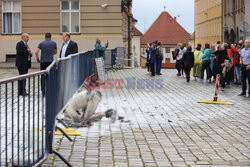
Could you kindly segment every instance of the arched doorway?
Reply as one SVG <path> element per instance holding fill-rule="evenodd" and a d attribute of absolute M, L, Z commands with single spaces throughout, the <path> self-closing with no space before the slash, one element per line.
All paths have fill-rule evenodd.
<path fill-rule="evenodd" d="M 229 42 L 232 43 L 230 44 L 235 43 L 236 37 L 235 33 L 233 29 L 231 29 L 230 31 Z"/>
<path fill-rule="evenodd" d="M 224 35 L 224 42 L 227 42 L 228 44 L 229 40 L 229 34 L 228 30 L 225 30 Z"/>

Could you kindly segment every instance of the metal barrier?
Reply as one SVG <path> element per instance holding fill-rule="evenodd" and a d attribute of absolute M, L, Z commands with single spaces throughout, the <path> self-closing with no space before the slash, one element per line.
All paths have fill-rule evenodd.
<path fill-rule="evenodd" d="M 128 62 L 130 61 L 133 61 L 134 66 L 137 67 L 138 67 L 138 64 L 136 58 L 137 57 L 129 58 L 130 59 L 126 58 L 126 53 L 125 48 L 121 47 L 119 47 L 113 50 L 112 51 L 112 55 L 114 55 L 114 59 L 112 59 L 113 63 L 112 61 L 112 68 L 116 70 L 124 68 L 127 64 L 128 66 Z"/>
<path fill-rule="evenodd" d="M 108 49 L 110 50 L 106 50 L 105 54 L 106 56 L 105 64 L 105 68 L 109 69 L 110 68 L 111 68 L 115 65 L 116 61 L 117 49 L 111 49 L 113 50 Z"/>
<path fill-rule="evenodd" d="M 94 74 L 95 59 L 95 55 L 94 51 L 88 51 L 88 52 L 72 55 L 66 58 L 57 60 L 55 63 L 48 68 L 48 73 L 46 81 L 46 105 L 47 103 L 46 110 L 46 147 L 49 154 L 55 153 L 60 158 L 69 166 L 71 166 L 59 153 L 54 150 L 52 145 L 53 143 L 54 133 L 56 126 L 56 120 L 57 116 L 62 110 L 69 100 L 76 92 L 82 85 L 89 75 L 90 76 Z M 36 165 L 38 166 L 43 163 L 43 160 Z"/>
<path fill-rule="evenodd" d="M 56 124 L 56 118 L 68 101 L 83 83 L 86 78 L 94 73 L 95 60 L 94 51 L 87 51 L 89 52 L 75 54 L 63 59 L 56 60 L 44 71 L 20 76 L 0 81 L 0 161 L 0 166 L 39 166 L 48 159 L 48 155 L 53 153 L 60 157 L 68 166 L 71 166 L 61 155 L 54 150 L 52 146 Z M 24 96 L 18 95 L 18 82 L 26 86 L 28 95 Z M 45 81 L 46 89 L 41 89 L 41 80 Z"/>
<path fill-rule="evenodd" d="M 8 79 L 0 81 L 0 166 L 29 166 L 29 164 L 33 164 L 39 161 L 41 157 L 43 157 L 45 153 L 45 109 L 45 99 L 42 95 L 40 84 L 41 80 L 47 72 L 45 70 L 40 72 L 34 73 Z M 26 83 L 27 90 L 20 91 L 20 85 L 24 84 Z M 23 96 L 19 95 L 27 92 L 28 94 Z"/>

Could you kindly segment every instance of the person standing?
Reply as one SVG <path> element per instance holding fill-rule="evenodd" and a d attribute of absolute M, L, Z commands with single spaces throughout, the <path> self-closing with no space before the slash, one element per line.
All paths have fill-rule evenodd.
<path fill-rule="evenodd" d="M 242 44 L 238 43 L 237 45 L 236 43 L 236 47 L 232 47 L 231 49 L 234 56 L 233 59 L 233 64 L 235 77 L 234 78 L 235 83 L 234 81 L 234 83 L 238 85 L 241 85 L 241 80 L 242 82 L 241 75 L 241 71 L 240 73 L 241 68 L 240 61 L 240 54 L 239 54 L 242 47 Z"/>
<path fill-rule="evenodd" d="M 217 73 L 215 74 L 220 74 L 221 79 L 220 80 L 221 90 L 224 91 L 225 86 L 225 82 L 226 82 L 225 78 L 223 74 L 223 67 L 222 67 L 226 59 L 227 61 L 228 57 L 227 52 L 228 45 L 227 43 L 223 43 L 221 46 L 220 50 L 218 50 L 212 54 L 216 55 L 215 56 L 216 64 Z"/>
<path fill-rule="evenodd" d="M 156 75 L 162 75 L 161 72 L 162 62 L 163 58 L 163 54 L 161 42 L 159 42 L 157 43 L 156 54 Z"/>
<path fill-rule="evenodd" d="M 220 74 L 220 66 L 221 66 L 218 61 L 219 54 L 223 51 L 222 50 L 221 43 L 220 45 L 216 45 L 215 51 L 211 54 L 211 57 L 214 57 L 214 61 L 213 70 L 214 79 L 216 79 L 218 74 Z"/>
<path fill-rule="evenodd" d="M 155 70 L 156 56 L 156 52 L 155 45 L 153 42 L 150 47 L 148 44 L 149 48 L 149 53 L 150 59 L 149 57 L 150 63 L 151 74 L 150 77 L 154 77 L 155 75 Z"/>
<path fill-rule="evenodd" d="M 201 78 L 201 70 L 202 60 L 203 52 L 201 51 L 201 47 L 199 46 L 197 46 L 196 51 L 194 53 L 194 64 L 193 71 L 193 75 L 195 78 L 196 81 L 196 78 Z"/>
<path fill-rule="evenodd" d="M 46 33 L 45 36 L 45 40 L 40 43 L 39 44 L 35 53 L 37 62 L 40 63 L 40 70 L 44 70 L 52 63 L 54 59 L 54 55 L 57 54 L 57 46 L 56 42 L 52 41 L 51 38 L 52 37 L 51 33 Z M 45 95 L 45 80 L 44 75 L 42 75 L 41 80 L 41 86 L 43 95 Z M 41 50 L 41 55 L 39 60 L 39 53 Z"/>
<path fill-rule="evenodd" d="M 211 71 L 210 75 L 210 79 L 212 79 L 213 76 L 213 81 L 216 81 L 215 69 L 214 68 L 215 60 L 215 56 L 213 54 L 216 50 L 216 46 L 214 43 L 211 47 L 212 53 L 210 55 L 210 73 Z"/>
<path fill-rule="evenodd" d="M 150 59 L 149 54 L 149 48 L 147 48 L 146 51 L 147 56 L 146 59 L 146 63 L 147 71 L 150 72 L 150 62 L 149 57 Z M 151 45 L 151 44 L 150 43 L 150 45 Z"/>
<path fill-rule="evenodd" d="M 202 52 L 203 55 L 204 53 L 204 51 L 201 44 L 197 44 L 197 49 L 199 47 L 201 52 Z"/>
<path fill-rule="evenodd" d="M 178 72 L 178 76 L 179 76 L 183 75 L 184 71 L 182 58 L 184 53 L 187 51 L 186 44 L 187 43 L 183 43 L 181 46 L 178 57 L 177 56 L 177 60 L 179 60 L 178 67 L 179 68 Z"/>
<path fill-rule="evenodd" d="M 63 58 L 68 56 L 69 55 L 73 54 L 78 53 L 78 47 L 77 43 L 71 40 L 70 37 L 70 33 L 67 32 L 63 33 L 63 37 L 62 35 L 64 43 L 61 49 L 60 56 L 60 58 Z"/>
<path fill-rule="evenodd" d="M 242 93 L 238 95 L 242 96 L 246 96 L 246 92 L 247 88 L 246 81 L 248 78 L 248 97 L 250 97 L 250 41 L 248 40 L 246 40 L 244 44 L 245 47 L 241 50 L 240 55 L 241 56 L 240 59 L 240 63 L 242 66 L 241 71 L 242 69 Z"/>
<path fill-rule="evenodd" d="M 185 70 L 186 80 L 188 82 L 190 82 L 190 73 L 191 69 L 194 65 L 194 53 L 192 52 L 192 48 L 193 47 L 189 46 L 188 45 L 187 50 L 183 55 L 183 59 L 182 57 L 184 69 Z"/>
<path fill-rule="evenodd" d="M 103 48 L 101 45 L 101 40 L 100 39 L 96 39 L 96 40 L 95 48 L 96 58 L 103 57 L 104 60 L 106 60 L 106 57 L 105 52 L 108 47 L 109 44 L 107 40 L 107 42 Z"/>
<path fill-rule="evenodd" d="M 29 34 L 25 33 L 23 34 L 22 35 L 22 40 L 17 43 L 16 48 L 16 66 L 18 70 L 19 74 L 20 75 L 27 74 L 28 72 L 28 68 L 32 67 L 31 66 L 31 61 L 32 53 L 27 43 L 28 43 L 29 39 Z M 29 94 L 26 91 L 26 81 L 25 79 L 23 80 L 19 80 L 18 83 L 18 95 L 25 96 Z"/>
<path fill-rule="evenodd" d="M 180 43 L 178 44 L 177 45 L 175 51 L 173 53 L 173 59 L 177 60 L 176 61 L 176 66 L 177 72 L 178 70 L 177 76 L 181 76 L 181 74 L 179 66 L 180 62 L 179 55 L 180 49 L 182 44 Z"/>
<path fill-rule="evenodd" d="M 205 45 L 204 55 L 202 57 L 202 63 L 201 74 L 201 78 L 200 82 L 203 82 L 204 76 L 204 71 L 206 70 L 207 77 L 207 81 L 211 82 L 211 77 L 210 72 L 211 74 L 210 65 L 211 60 L 210 62 L 211 53 L 213 53 L 213 52 L 210 48 L 210 46 L 207 42 Z"/>

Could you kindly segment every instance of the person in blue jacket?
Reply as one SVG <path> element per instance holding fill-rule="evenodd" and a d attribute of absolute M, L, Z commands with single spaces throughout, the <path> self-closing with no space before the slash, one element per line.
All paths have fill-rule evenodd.
<path fill-rule="evenodd" d="M 149 57 L 150 65 L 151 73 L 150 77 L 154 77 L 155 75 L 155 70 L 156 56 L 156 50 L 155 45 L 153 42 L 149 47 L 149 45 L 148 43 L 149 49 Z"/>
<path fill-rule="evenodd" d="M 216 80 L 216 76 L 214 68 L 214 63 L 215 65 L 214 61 L 215 63 L 215 55 L 213 54 L 216 50 L 216 46 L 214 43 L 211 47 L 211 49 L 213 52 L 210 56 L 210 68 L 211 72 L 210 77 L 212 80 L 212 76 L 214 81 Z"/>
<path fill-rule="evenodd" d="M 95 49 L 96 57 L 96 58 L 103 57 L 104 61 L 106 58 L 105 52 L 108 47 L 109 44 L 107 40 L 107 42 L 103 48 L 101 45 L 101 40 L 100 39 L 96 39 Z"/>
<path fill-rule="evenodd" d="M 210 67 L 211 59 L 211 55 L 213 52 L 210 48 L 210 46 L 207 42 L 205 45 L 204 55 L 202 57 L 202 63 L 201 74 L 201 78 L 200 82 L 203 82 L 204 76 L 204 72 L 206 69 L 207 78 L 207 82 L 211 82 L 211 71 Z"/>

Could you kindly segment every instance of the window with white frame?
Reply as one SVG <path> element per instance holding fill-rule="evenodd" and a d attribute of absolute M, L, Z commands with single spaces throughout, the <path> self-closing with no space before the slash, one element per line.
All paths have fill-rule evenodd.
<path fill-rule="evenodd" d="M 80 7 L 79 0 L 61 0 L 61 32 L 79 33 L 80 33 Z"/>
<path fill-rule="evenodd" d="M 5 34 L 16 34 L 21 33 L 21 1 L 19 0 L 3 0 L 2 3 L 2 33 Z"/>

